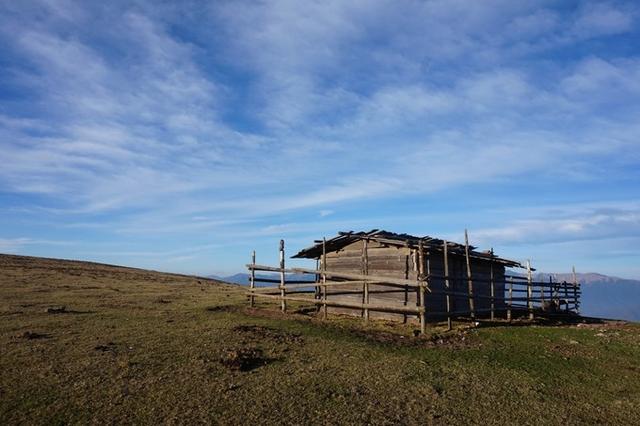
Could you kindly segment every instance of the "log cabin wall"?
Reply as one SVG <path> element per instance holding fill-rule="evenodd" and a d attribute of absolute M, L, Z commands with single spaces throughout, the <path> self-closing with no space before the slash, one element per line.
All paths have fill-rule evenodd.
<path fill-rule="evenodd" d="M 384 276 L 399 278 L 417 279 L 417 272 L 415 271 L 410 248 L 385 246 L 377 242 L 369 241 L 367 249 L 367 271 L 369 275 Z M 362 240 L 353 243 L 336 252 L 326 253 L 326 269 L 329 271 L 354 273 L 361 274 L 365 273 L 365 262 L 363 256 L 364 242 Z M 369 289 L 369 302 L 402 306 L 416 306 L 417 298 L 417 289 L 402 286 L 378 285 L 371 285 Z M 332 300 L 363 302 L 363 285 L 358 284 L 328 289 L 327 297 Z M 382 318 L 398 320 L 405 320 L 414 316 L 402 314 L 382 312 L 370 312 L 370 318 Z M 329 312 L 361 316 L 362 312 L 354 309 L 329 307 Z M 348 294 L 350 291 L 358 294 Z"/>
<path fill-rule="evenodd" d="M 343 272 L 417 280 L 418 258 L 417 250 L 406 247 L 389 246 L 373 241 L 368 241 L 366 258 L 364 254 L 364 242 L 361 240 L 350 244 L 337 251 L 326 253 L 326 271 Z M 490 309 L 491 286 L 490 281 L 492 267 L 495 286 L 495 298 L 504 299 L 504 266 L 497 263 L 473 259 L 471 265 L 474 293 L 475 309 L 479 311 Z M 369 303 L 376 304 L 407 306 L 415 306 L 419 298 L 417 289 L 402 286 L 380 285 L 369 285 Z M 424 261 L 425 272 L 431 275 L 430 289 L 436 293 L 445 291 L 444 268 L 444 258 L 441 252 L 432 253 L 426 248 Z M 465 256 L 449 254 L 448 259 L 451 291 L 467 294 L 468 290 Z M 327 292 L 328 299 L 333 300 L 364 303 L 363 284 L 351 285 L 329 288 Z M 446 310 L 446 296 L 442 294 L 433 294 L 426 292 L 425 303 L 428 317 L 438 313 L 443 314 Z M 417 319 L 416 315 L 381 312 L 369 312 L 370 318 L 389 319 L 405 321 Z M 469 298 L 464 295 L 451 296 L 451 311 L 463 311 L 469 309 Z M 329 312 L 360 316 L 364 314 L 360 309 L 329 307 Z M 495 308 L 499 309 L 504 307 L 504 300 L 496 300 Z"/>

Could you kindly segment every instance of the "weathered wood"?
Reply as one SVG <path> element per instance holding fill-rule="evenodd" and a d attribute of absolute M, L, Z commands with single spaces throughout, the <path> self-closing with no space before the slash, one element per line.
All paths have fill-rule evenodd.
<path fill-rule="evenodd" d="M 255 270 L 251 268 L 250 273 L 250 288 L 253 289 L 255 288 Z M 256 259 L 256 254 L 255 249 L 252 253 L 252 264 L 255 265 Z M 250 295 L 250 307 L 253 308 L 255 303 L 254 297 Z"/>
<path fill-rule="evenodd" d="M 491 297 L 490 312 L 490 318 L 492 321 L 495 320 L 495 283 L 494 276 L 493 251 L 492 247 L 490 251 L 491 256 L 490 271 L 490 293 Z"/>
<path fill-rule="evenodd" d="M 288 296 L 313 294 L 318 310 L 323 309 L 325 319 L 328 306 L 336 306 L 334 311 L 361 315 L 365 319 L 383 317 L 368 310 L 369 305 L 395 305 L 422 309 L 423 315 L 416 311 L 388 316 L 407 321 L 411 317 L 420 321 L 421 331 L 425 332 L 427 309 L 429 316 L 445 310 L 450 328 L 454 313 L 463 312 L 466 307 L 473 320 L 478 312 L 489 312 L 493 321 L 497 312 L 506 308 L 510 320 L 512 309 L 520 309 L 521 298 L 513 296 L 524 293 L 527 312 L 536 314 L 538 303 L 554 298 L 554 292 L 564 288 L 565 296 L 560 304 L 578 310 L 580 290 L 579 285 L 566 283 L 561 286 L 552 282 L 539 283 L 533 281 L 530 267 L 527 275 L 509 279 L 509 305 L 504 304 L 506 276 L 503 263 L 495 263 L 493 250 L 476 257 L 468 241 L 468 231 L 465 230 L 465 245 L 445 245 L 441 239 L 437 247 L 425 240 L 415 239 L 414 245 L 392 247 L 367 239 L 351 244 L 344 249 L 326 253 L 336 249 L 325 240 L 322 255 L 317 253 L 315 269 L 297 268 L 286 269 L 283 261 L 278 268 L 255 265 L 255 258 L 248 267 L 254 276 L 248 297 L 261 294 L 280 301 L 284 311 L 287 305 Z M 316 281 L 297 280 L 286 280 L 288 273 L 313 274 Z M 281 276 L 279 281 L 269 276 L 262 278 L 255 276 L 259 270 L 274 272 Z M 277 288 L 257 287 L 257 282 L 279 284 Z M 338 306 L 341 302 L 348 303 L 350 307 Z M 410 262 L 415 265 L 412 271 Z M 415 287 L 415 292 L 408 290 Z M 442 262 L 438 257 L 443 256 Z"/>
<path fill-rule="evenodd" d="M 444 270 L 445 282 L 445 289 L 448 293 L 450 290 L 449 272 L 448 257 L 448 242 L 445 240 L 443 243 Z M 451 305 L 450 294 L 447 293 L 446 298 L 447 325 L 448 330 L 452 329 L 451 309 Z"/>
<path fill-rule="evenodd" d="M 530 260 L 527 260 L 527 299 L 528 297 L 527 305 L 529 312 L 529 319 L 534 319 L 533 304 L 533 299 L 532 301 L 533 294 L 532 277 L 531 264 Z"/>
<path fill-rule="evenodd" d="M 473 282 L 471 274 L 471 268 L 470 264 L 469 253 L 468 234 L 465 228 L 465 255 L 467 272 L 469 300 L 469 304 L 470 316 L 472 320 L 475 319 L 474 304 L 473 286 Z"/>
<path fill-rule="evenodd" d="M 372 275 L 364 276 L 364 275 L 341 272 L 329 271 L 324 271 L 325 275 L 329 278 L 342 278 L 352 280 L 359 280 L 371 282 L 376 281 L 376 282 L 400 285 L 406 285 L 418 288 L 425 285 L 425 283 L 401 279 L 379 275 Z M 290 271 L 298 273 L 313 273 L 312 270 L 301 268 L 294 268 Z M 426 291 L 429 291 L 428 287 Z"/>
<path fill-rule="evenodd" d="M 371 311 L 406 313 L 419 313 L 423 312 L 422 307 L 415 307 L 399 305 L 364 304 L 360 303 L 352 303 L 340 301 L 328 300 L 324 301 L 309 297 L 285 296 L 288 301 L 307 302 L 314 304 L 319 304 L 327 306 L 331 306 L 358 309 L 367 309 Z M 281 299 L 280 295 L 274 295 L 257 293 L 253 296 L 259 297 L 277 299 Z"/>
<path fill-rule="evenodd" d="M 281 239 L 279 247 L 280 263 L 280 270 L 281 268 L 280 276 L 280 280 L 281 298 L 282 296 L 281 303 L 281 310 L 286 313 L 286 300 L 285 295 L 286 297 L 285 282 L 285 259 L 284 240 Z"/>
<path fill-rule="evenodd" d="M 425 303 L 425 297 L 424 286 L 419 286 L 419 299 L 416 304 L 422 308 L 422 310 L 420 313 L 420 330 L 423 335 L 426 331 L 426 317 L 424 313 Z M 424 278 L 424 253 L 423 244 L 420 240 L 418 250 L 419 254 L 419 258 L 418 262 L 419 268 L 419 279 L 421 282 Z"/>
<path fill-rule="evenodd" d="M 409 262 L 411 254 L 410 252 L 408 255 L 405 255 L 405 268 L 404 279 L 408 279 L 409 277 Z M 403 303 L 406 307 L 408 305 L 409 297 L 409 287 L 405 285 L 404 288 L 404 298 Z M 409 317 L 405 314 L 403 317 L 403 323 L 407 323 Z"/>
<path fill-rule="evenodd" d="M 362 274 L 366 276 L 368 273 L 368 252 L 367 248 L 368 244 L 368 240 L 363 240 L 362 259 Z M 369 287 L 366 279 L 363 284 L 363 304 L 369 304 Z M 363 313 L 365 321 L 369 321 L 369 313 L 368 309 L 364 309 Z"/>
<path fill-rule="evenodd" d="M 325 274 L 327 278 L 342 278 L 350 280 L 356 280 L 367 281 L 370 283 L 376 281 L 376 282 L 385 283 L 403 286 L 406 285 L 412 287 L 418 288 L 422 286 L 426 286 L 426 291 L 431 291 L 426 284 L 422 282 L 410 280 L 401 279 L 393 277 L 378 275 L 370 275 L 366 276 L 359 274 L 331 271 L 320 271 L 304 268 L 292 268 L 290 269 L 284 269 L 284 272 L 291 273 L 314 274 L 318 273 Z M 264 265 L 253 265 L 247 264 L 246 267 L 249 268 L 254 267 L 255 270 L 262 271 L 280 272 L 281 268 L 272 267 Z"/>
<path fill-rule="evenodd" d="M 402 293 L 404 290 L 383 290 L 369 289 L 369 296 L 374 295 L 376 300 L 399 301 L 396 295 Z M 339 295 L 352 294 L 362 296 L 362 288 L 355 289 L 351 288 L 334 288 L 327 294 L 332 297 Z"/>
<path fill-rule="evenodd" d="M 513 295 L 513 279 L 514 278 L 510 277 L 508 278 L 509 282 L 509 303 L 507 313 L 507 320 L 511 322 L 512 317 L 512 313 Z"/>
<path fill-rule="evenodd" d="M 573 279 L 573 287 L 575 303 L 575 310 L 576 314 L 579 314 L 579 303 L 577 295 L 578 295 L 578 284 L 576 271 L 575 266 L 572 267 Z"/>
<path fill-rule="evenodd" d="M 259 277 L 255 277 L 255 282 L 270 283 L 275 283 L 279 284 L 281 283 L 281 279 L 280 278 L 276 279 L 265 278 Z M 300 284 L 309 283 L 312 285 L 316 285 L 315 281 L 307 280 L 286 280 L 286 287 L 289 287 L 291 283 L 292 284 Z"/>
<path fill-rule="evenodd" d="M 326 238 L 323 237 L 322 250 L 322 283 L 326 285 L 326 263 L 327 259 L 326 246 Z M 323 285 L 323 294 L 322 298 L 323 304 L 323 319 L 327 320 L 327 287 Z"/>
<path fill-rule="evenodd" d="M 340 282 L 334 282 L 318 283 L 310 282 L 307 284 L 289 284 L 287 281 L 286 288 L 288 289 L 305 288 L 309 287 L 310 288 L 320 286 L 333 287 L 342 286 L 340 287 L 357 285 L 363 283 L 360 281 L 342 281 Z M 271 290 L 280 290 L 280 285 L 276 286 L 269 286 L 255 287 L 249 291 L 258 291 L 270 289 Z"/>

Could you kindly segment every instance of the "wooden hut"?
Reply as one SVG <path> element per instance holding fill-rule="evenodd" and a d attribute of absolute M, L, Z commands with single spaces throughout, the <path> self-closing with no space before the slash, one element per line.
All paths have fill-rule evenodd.
<path fill-rule="evenodd" d="M 523 268 L 519 262 L 498 257 L 491 251 L 477 251 L 475 247 L 430 237 L 420 237 L 377 230 L 367 232 L 342 232 L 335 237 L 302 250 L 292 258 L 318 259 L 320 270 L 335 272 L 413 280 L 427 279 L 429 291 L 425 293 L 424 307 L 428 316 L 444 316 L 448 313 L 487 315 L 493 310 L 499 311 L 505 309 L 505 267 Z M 336 302 L 378 304 L 388 306 L 421 306 L 419 288 L 394 284 L 372 286 L 370 290 L 364 292 L 362 283 L 326 288 L 326 300 Z M 418 316 L 414 314 L 375 311 L 367 314 L 372 318 L 385 318 L 403 320 L 414 319 Z M 329 312 L 362 316 L 362 309 L 329 306 Z M 322 264 L 323 246 L 325 253 L 326 264 Z"/>

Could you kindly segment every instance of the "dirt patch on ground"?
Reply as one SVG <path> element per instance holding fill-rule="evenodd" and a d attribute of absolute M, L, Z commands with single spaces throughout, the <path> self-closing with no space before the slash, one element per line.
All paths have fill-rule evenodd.
<path fill-rule="evenodd" d="M 252 370 L 268 364 L 271 360 L 263 354 L 262 350 L 258 348 L 238 348 L 234 349 L 227 349 L 219 360 L 221 364 L 231 370 L 244 372 Z"/>
<path fill-rule="evenodd" d="M 233 328 L 233 331 L 241 334 L 251 340 L 270 341 L 274 343 L 285 344 L 289 345 L 294 344 L 303 344 L 304 342 L 303 338 L 298 334 L 288 332 L 258 325 L 240 325 Z"/>
<path fill-rule="evenodd" d="M 599 322 L 590 322 L 580 323 L 574 326 L 578 328 L 597 329 L 605 330 L 608 329 L 616 329 L 625 328 L 629 323 L 625 321 L 607 320 L 602 320 Z"/>
<path fill-rule="evenodd" d="M 434 334 L 423 336 L 418 335 L 414 336 L 407 336 L 390 332 L 379 331 L 375 330 L 353 330 L 352 333 L 366 340 L 378 343 L 410 347 L 444 347 L 457 349 L 476 346 L 477 344 L 467 330 L 463 330 L 459 331 L 455 330 L 451 332 L 440 334 Z"/>
<path fill-rule="evenodd" d="M 48 334 L 29 331 L 25 331 L 25 332 L 19 334 L 15 337 L 17 338 L 29 340 L 42 339 L 50 338 L 51 336 Z"/>
<path fill-rule="evenodd" d="M 250 308 L 238 308 L 243 314 L 267 319 L 281 319 L 294 320 L 306 322 L 311 321 L 322 327 L 330 328 L 372 342 L 401 346 L 418 347 L 442 347 L 457 348 L 472 347 L 478 345 L 472 334 L 472 330 L 462 329 L 444 333 L 436 333 L 423 336 L 419 335 L 419 330 L 414 330 L 414 336 L 409 336 L 392 330 L 394 323 L 388 323 L 391 331 L 387 331 L 365 328 L 354 328 L 347 326 L 343 326 L 330 322 L 324 322 L 310 315 L 299 314 L 297 310 L 295 313 L 283 313 L 279 310 Z M 255 338 L 274 339 L 274 332 L 283 333 L 280 331 L 257 326 L 237 326 L 236 331 L 252 334 Z M 244 329 L 246 327 L 252 327 L 252 330 Z M 270 336 L 268 330 L 272 330 Z"/>
<path fill-rule="evenodd" d="M 53 307 L 48 307 L 45 309 L 45 313 L 54 314 L 68 313 L 66 306 L 51 306 Z"/>
<path fill-rule="evenodd" d="M 236 306 L 230 305 L 219 305 L 217 306 L 211 306 L 206 308 L 207 311 L 212 312 L 237 312 L 241 309 Z"/>
<path fill-rule="evenodd" d="M 95 351 L 109 353 L 113 353 L 113 354 L 117 353 L 117 346 L 116 344 L 112 342 L 107 342 L 109 343 L 96 345 L 94 348 Z"/>

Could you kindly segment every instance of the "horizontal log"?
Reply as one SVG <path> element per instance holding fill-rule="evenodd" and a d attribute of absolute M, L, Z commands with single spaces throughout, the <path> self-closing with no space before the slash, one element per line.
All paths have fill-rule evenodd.
<path fill-rule="evenodd" d="M 287 286 L 290 284 L 313 284 L 316 282 L 315 281 L 293 280 L 286 280 L 286 276 L 285 278 L 285 282 Z M 282 281 L 278 278 L 279 279 L 275 279 L 259 278 L 257 277 L 253 279 L 256 282 L 275 283 L 279 283 Z"/>
<path fill-rule="evenodd" d="M 356 309 L 367 309 L 371 311 L 407 313 L 419 313 L 424 311 L 424 307 L 397 306 L 373 304 L 355 303 L 326 300 L 308 298 L 308 297 L 285 296 L 284 299 L 290 301 L 306 302 L 317 305 L 324 305 L 328 306 L 349 308 Z M 275 299 L 282 299 L 282 296 L 276 295 L 261 294 L 253 294 L 253 296 Z"/>
<path fill-rule="evenodd" d="M 361 280 L 369 282 L 394 284 L 418 288 L 422 286 L 430 291 L 426 282 L 424 281 L 416 281 L 397 278 L 373 275 L 367 275 L 329 271 L 324 271 L 312 269 L 300 268 L 283 269 L 269 266 L 249 264 L 245 266 L 249 269 L 264 271 L 279 272 L 284 271 L 284 272 L 320 275 L 324 274 L 327 278 L 343 278 L 351 280 Z"/>

